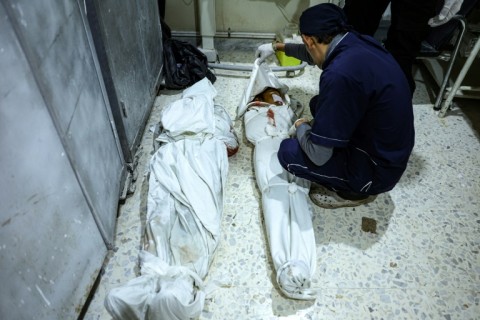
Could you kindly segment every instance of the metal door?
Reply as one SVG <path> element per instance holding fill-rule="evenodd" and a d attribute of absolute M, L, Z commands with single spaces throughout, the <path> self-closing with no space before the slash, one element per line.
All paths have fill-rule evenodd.
<path fill-rule="evenodd" d="M 121 177 L 125 169 L 123 157 L 95 53 L 91 45 L 89 30 L 85 18 L 83 1 L 29 0 L 0 0 L 0 165 L 0 277 L 0 319 L 69 319 L 76 318 L 102 265 L 108 247 L 112 247 Z"/>
<path fill-rule="evenodd" d="M 135 153 L 143 133 L 144 128 L 160 85 L 163 62 L 162 34 L 157 0 L 141 1 L 92 0 L 86 0 L 88 19 L 99 58 L 118 132 L 123 149 L 126 162 L 134 164 Z"/>

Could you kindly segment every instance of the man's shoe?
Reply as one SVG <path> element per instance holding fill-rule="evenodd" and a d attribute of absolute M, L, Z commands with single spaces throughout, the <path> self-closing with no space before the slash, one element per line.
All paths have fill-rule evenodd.
<path fill-rule="evenodd" d="M 324 208 L 331 209 L 345 207 L 352 207 L 368 203 L 375 200 L 376 196 L 365 195 L 365 197 L 357 196 L 355 200 L 351 200 L 343 198 L 336 192 L 332 191 L 321 185 L 315 184 L 317 183 L 312 183 L 309 195 L 313 203 L 318 206 Z"/>

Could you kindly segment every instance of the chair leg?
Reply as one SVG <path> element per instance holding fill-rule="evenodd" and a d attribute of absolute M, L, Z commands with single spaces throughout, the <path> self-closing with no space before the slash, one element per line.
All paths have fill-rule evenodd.
<path fill-rule="evenodd" d="M 448 84 L 453 66 L 456 60 L 461 43 L 463 37 L 466 29 L 466 22 L 464 17 L 458 15 L 451 18 L 458 21 L 460 28 L 460 32 L 457 37 L 452 55 L 449 62 L 448 68 L 443 80 L 438 94 L 434 106 L 434 110 L 438 111 L 441 107 L 440 106 L 443 100 L 444 95 Z"/>
<path fill-rule="evenodd" d="M 439 117 L 444 117 L 450 106 L 455 95 L 457 91 L 461 85 L 467 73 L 479 52 L 480 52 L 480 36 L 476 42 L 470 54 L 462 68 L 447 98 L 443 104 L 441 109 L 439 113 Z"/>

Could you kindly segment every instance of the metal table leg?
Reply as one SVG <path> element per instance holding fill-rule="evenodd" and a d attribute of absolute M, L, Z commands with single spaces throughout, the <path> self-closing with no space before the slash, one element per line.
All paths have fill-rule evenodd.
<path fill-rule="evenodd" d="M 451 20 L 457 20 L 461 27 L 455 43 L 454 50 L 450 58 L 449 65 L 443 80 L 438 94 L 437 95 L 436 101 L 434 105 L 434 110 L 440 110 L 440 106 L 443 100 L 444 96 L 450 77 L 453 66 L 456 60 L 460 45 L 466 29 L 466 23 L 465 19 L 461 16 L 454 16 Z"/>
<path fill-rule="evenodd" d="M 474 60 L 478 54 L 480 50 L 480 38 L 479 36 L 470 54 L 460 72 L 453 86 L 446 99 L 443 103 L 438 115 L 440 117 L 444 117 L 450 106 L 454 97 L 455 97 L 456 93 L 464 79 Z"/>

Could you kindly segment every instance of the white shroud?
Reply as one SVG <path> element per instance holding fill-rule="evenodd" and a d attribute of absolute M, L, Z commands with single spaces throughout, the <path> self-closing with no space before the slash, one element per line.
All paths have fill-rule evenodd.
<path fill-rule="evenodd" d="M 247 139 L 255 145 L 254 154 L 254 166 L 257 184 L 262 194 L 262 205 L 266 231 L 276 273 L 277 282 L 282 292 L 290 298 L 308 300 L 316 298 L 315 291 L 311 289 L 311 278 L 316 268 L 316 247 L 314 233 L 312 225 L 312 207 L 308 195 L 310 187 L 310 181 L 294 176 L 282 168 L 277 158 L 277 154 L 281 141 L 288 137 L 289 129 L 303 109 L 298 102 L 291 101 L 286 93 L 288 89 L 285 85 L 281 84 L 265 64 L 258 65 L 257 60 L 248 87 L 237 110 L 237 117 L 244 116 L 245 131 Z M 249 103 L 255 96 L 267 87 L 279 88 L 285 96 L 286 105 L 281 106 L 253 103 Z"/>
<path fill-rule="evenodd" d="M 157 139 L 163 143 L 151 158 L 147 210 L 147 215 L 144 251 L 140 252 L 141 276 L 109 292 L 105 301 L 105 306 L 114 319 L 179 319 L 191 319 L 199 316 L 204 306 L 205 295 L 203 280 L 207 274 L 220 238 L 220 232 L 225 186 L 228 168 L 227 148 L 237 148 L 238 144 L 231 121 L 224 109 L 212 102 L 217 92 L 210 82 L 205 78 L 184 91 L 181 99 L 165 107 L 162 111 L 161 117 L 162 133 Z"/>

